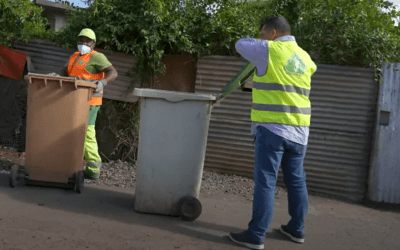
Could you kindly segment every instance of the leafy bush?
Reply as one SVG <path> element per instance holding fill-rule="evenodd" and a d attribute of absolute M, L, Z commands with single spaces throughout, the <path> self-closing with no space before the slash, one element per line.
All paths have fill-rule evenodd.
<path fill-rule="evenodd" d="M 41 16 L 42 8 L 37 6 L 29 0 L 0 0 L 0 13 L 3 13 L 0 17 L 0 45 L 11 47 L 13 40 L 27 41 L 32 38 L 40 38 L 47 39 L 51 38 L 52 34 L 51 32 L 46 32 L 45 27 L 47 23 L 47 20 Z"/>
<path fill-rule="evenodd" d="M 138 76 L 145 82 L 151 81 L 154 74 L 161 73 L 164 69 L 161 61 L 163 54 L 189 54 L 193 56 L 215 54 L 230 55 L 235 54 L 234 43 L 243 36 L 254 35 L 259 32 L 258 27 L 253 23 L 258 23 L 261 15 L 260 9 L 256 9 L 254 4 L 232 0 L 189 0 L 185 1 L 173 0 L 145 0 L 141 1 L 121 0 L 96 0 L 88 9 L 78 9 L 70 13 L 69 25 L 58 35 L 57 40 L 65 47 L 76 47 L 77 36 L 82 28 L 87 27 L 92 28 L 98 36 L 97 46 L 103 48 L 135 55 L 136 59 L 136 65 L 135 70 Z M 218 11 L 213 12 L 212 6 L 221 6 Z"/>
<path fill-rule="evenodd" d="M 263 1 L 247 2 L 242 2 L 234 0 L 186 0 L 185 7 L 180 13 L 188 27 L 183 31 L 190 36 L 195 47 L 195 55 L 236 55 L 235 44 L 239 39 L 248 36 L 259 36 L 259 29 L 258 25 L 262 16 L 264 15 L 264 8 L 267 4 Z"/>
<path fill-rule="evenodd" d="M 400 62 L 400 41 L 399 37 L 400 31 L 392 19 L 399 19 L 400 13 L 393 8 L 393 3 L 382 0 L 303 0 L 299 1 L 291 0 L 272 0 L 270 9 L 287 17 L 292 21 L 292 33 L 295 35 L 299 45 L 311 54 L 314 60 L 320 63 L 345 65 L 352 66 L 380 68 L 381 62 Z"/>

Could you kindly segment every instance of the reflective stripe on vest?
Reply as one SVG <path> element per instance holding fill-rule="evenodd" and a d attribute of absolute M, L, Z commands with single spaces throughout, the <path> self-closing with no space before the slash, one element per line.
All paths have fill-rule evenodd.
<path fill-rule="evenodd" d="M 253 88 L 252 92 L 253 102 L 251 114 L 251 120 L 256 122 L 284 124 L 296 126 L 309 126 L 311 115 L 311 104 L 309 98 L 311 86 L 311 76 L 316 70 L 316 66 L 307 53 L 298 46 L 296 42 L 292 41 L 268 41 L 269 58 L 269 62 L 266 74 L 262 76 L 257 76 L 255 72 L 253 79 Z"/>
<path fill-rule="evenodd" d="M 291 92 L 301 94 L 306 96 L 309 97 L 310 91 L 310 89 L 307 89 L 299 87 L 288 85 L 284 85 L 276 83 L 267 83 L 253 82 L 253 89 L 266 90 L 278 90 L 286 92 Z"/>
<path fill-rule="evenodd" d="M 83 55 L 77 60 L 76 61 L 77 57 L 81 54 L 78 52 L 74 53 L 71 57 L 69 61 L 68 70 L 68 75 L 72 77 L 76 77 L 77 79 L 90 81 L 93 82 L 97 80 L 105 79 L 104 78 L 106 73 L 102 72 L 94 74 L 91 73 L 86 70 L 86 66 L 90 59 L 93 54 L 98 53 L 95 51 L 91 51 L 90 53 Z M 93 93 L 92 97 L 89 103 L 91 105 L 102 105 L 103 90 L 99 93 Z"/>
<path fill-rule="evenodd" d="M 260 111 L 269 111 L 276 112 L 295 113 L 302 114 L 311 115 L 311 108 L 301 108 L 294 106 L 277 105 L 263 104 L 254 104 L 253 102 L 252 109 Z"/>

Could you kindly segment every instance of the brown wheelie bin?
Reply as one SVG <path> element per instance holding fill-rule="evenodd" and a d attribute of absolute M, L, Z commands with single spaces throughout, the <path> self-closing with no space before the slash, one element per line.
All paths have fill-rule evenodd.
<path fill-rule="evenodd" d="M 29 82 L 27 105 L 26 158 L 25 166 L 15 165 L 11 168 L 10 184 L 13 188 L 20 180 L 25 179 L 25 183 L 29 185 L 52 186 L 56 186 L 74 189 L 79 193 L 82 191 L 84 182 L 83 175 L 83 165 L 84 143 L 86 134 L 89 108 L 89 102 L 96 85 L 93 83 L 72 78 L 37 74 L 30 74 L 25 77 Z"/>

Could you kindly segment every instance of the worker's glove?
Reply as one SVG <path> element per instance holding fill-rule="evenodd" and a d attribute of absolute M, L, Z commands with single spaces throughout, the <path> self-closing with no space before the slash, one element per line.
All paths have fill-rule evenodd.
<path fill-rule="evenodd" d="M 102 80 L 98 80 L 94 83 L 97 85 L 97 88 L 95 92 L 98 93 L 100 93 L 107 84 L 107 80 L 103 79 Z"/>
<path fill-rule="evenodd" d="M 54 73 L 50 73 L 47 75 L 52 76 L 61 76 L 59 74 L 52 72 Z"/>

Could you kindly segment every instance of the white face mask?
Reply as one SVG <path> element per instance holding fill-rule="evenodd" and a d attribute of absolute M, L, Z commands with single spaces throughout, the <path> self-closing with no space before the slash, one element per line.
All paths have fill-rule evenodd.
<path fill-rule="evenodd" d="M 78 49 L 81 55 L 87 54 L 88 53 L 92 50 L 91 49 L 89 46 L 85 45 L 78 45 Z"/>

